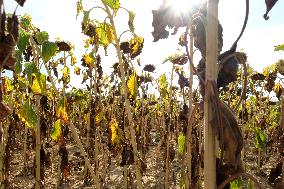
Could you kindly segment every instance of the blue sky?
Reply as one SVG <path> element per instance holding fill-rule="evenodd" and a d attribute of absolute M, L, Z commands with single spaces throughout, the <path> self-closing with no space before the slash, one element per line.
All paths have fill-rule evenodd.
<path fill-rule="evenodd" d="M 273 51 L 274 46 L 284 42 L 284 1 L 279 1 L 269 14 L 270 18 L 267 22 L 262 18 L 266 10 L 264 0 L 251 0 L 251 6 L 250 15 L 247 27 L 243 37 L 239 42 L 238 49 L 243 49 L 248 55 L 249 64 L 258 71 L 284 57 L 284 53 Z M 19 7 L 18 12 L 20 15 L 26 13 L 32 16 L 34 24 L 42 30 L 48 31 L 52 40 L 56 37 L 72 42 L 76 47 L 76 54 L 80 56 L 84 51 L 80 24 L 81 18 L 76 19 L 76 0 L 28 0 L 23 8 Z M 155 43 L 152 42 L 152 17 L 151 10 L 158 8 L 162 0 L 120 0 L 122 6 L 136 12 L 135 23 L 135 28 L 137 33 L 145 38 L 145 42 L 143 52 L 140 57 L 142 65 L 149 64 L 155 64 L 158 68 L 156 72 L 159 75 L 165 72 L 169 72 L 171 64 L 160 64 L 164 59 L 178 48 L 177 41 L 178 36 L 171 36 L 166 40 L 161 40 Z M 229 48 L 238 35 L 241 29 L 245 12 L 245 0 L 219 0 L 219 18 L 224 30 L 223 34 L 224 40 L 224 45 L 223 50 Z M 119 30 L 121 33 L 123 28 L 127 28 L 127 15 L 121 14 L 117 20 Z M 115 61 L 115 57 L 109 56 L 103 58 L 104 70 L 108 72 L 110 67 Z M 9 12 L 13 11 L 16 6 L 15 2 L 10 0 L 4 0 L 6 11 Z M 84 0 L 87 9 L 91 8 L 92 5 L 100 0 Z M 94 12 L 95 17 L 101 16 L 101 12 Z M 110 52 L 114 51 L 113 47 L 109 47 Z M 80 61 L 80 57 L 76 58 Z"/>

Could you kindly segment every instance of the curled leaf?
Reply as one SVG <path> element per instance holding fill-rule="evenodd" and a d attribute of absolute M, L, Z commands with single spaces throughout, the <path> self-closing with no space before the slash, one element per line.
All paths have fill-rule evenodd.
<path fill-rule="evenodd" d="M 135 30 L 134 25 L 133 21 L 134 23 L 135 13 L 131 11 L 128 11 L 129 15 L 129 19 L 128 24 L 129 27 L 131 32 L 134 33 L 134 28 Z"/>
<path fill-rule="evenodd" d="M 184 53 L 180 54 L 182 53 L 176 53 L 172 55 L 171 55 L 162 62 L 164 63 L 168 61 L 169 61 L 174 64 L 181 65 L 183 65 L 187 63 L 188 59 L 186 54 Z"/>
<path fill-rule="evenodd" d="M 26 0 L 16 0 L 16 1 L 19 5 L 23 7 Z"/>
<path fill-rule="evenodd" d="M 135 37 L 130 40 L 130 51 L 131 57 L 132 59 L 138 56 L 142 51 L 144 42 L 144 38 L 140 37 L 136 35 Z"/>
<path fill-rule="evenodd" d="M 275 4 L 276 4 L 278 0 L 265 0 L 266 8 L 266 12 L 263 16 L 265 20 L 268 20 L 269 18 L 268 14 Z"/>
<path fill-rule="evenodd" d="M 276 94 L 276 96 L 279 100 L 280 99 L 283 89 L 283 87 L 279 81 L 273 88 L 273 90 Z"/>

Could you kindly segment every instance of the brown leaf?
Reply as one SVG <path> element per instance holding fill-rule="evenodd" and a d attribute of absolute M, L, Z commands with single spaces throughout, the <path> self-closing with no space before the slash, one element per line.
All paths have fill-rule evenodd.
<path fill-rule="evenodd" d="M 23 7 L 24 4 L 26 0 L 15 0 L 19 5 Z"/>
<path fill-rule="evenodd" d="M 2 119 L 6 117 L 11 113 L 11 109 L 6 105 L 2 102 L 0 102 L 0 119 Z"/>
<path fill-rule="evenodd" d="M 6 15 L 4 10 L 3 13 L 1 15 L 1 19 L 0 34 L 1 39 L 3 35 L 4 37 L 5 33 L 5 29 Z"/>
<path fill-rule="evenodd" d="M 63 41 L 59 41 L 61 42 L 56 42 L 57 47 L 58 45 L 59 51 L 70 51 L 71 50 L 71 46 L 67 43 Z"/>
<path fill-rule="evenodd" d="M 269 18 L 268 14 L 273 7 L 277 2 L 279 0 L 265 0 L 266 6 L 266 12 L 263 16 L 265 20 L 268 20 Z"/>
<path fill-rule="evenodd" d="M 254 81 L 261 80 L 259 81 L 263 81 L 265 78 L 265 76 L 263 74 L 259 73 L 254 73 L 256 74 L 251 75 L 251 79 Z"/>

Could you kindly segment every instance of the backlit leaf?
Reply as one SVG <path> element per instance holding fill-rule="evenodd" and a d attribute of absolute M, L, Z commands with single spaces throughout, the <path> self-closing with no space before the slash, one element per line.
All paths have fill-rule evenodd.
<path fill-rule="evenodd" d="M 30 26 L 32 18 L 31 20 L 31 17 L 28 15 L 26 14 L 20 18 L 20 22 L 22 27 L 26 29 Z"/>
<path fill-rule="evenodd" d="M 42 59 L 46 62 L 47 62 L 56 54 L 58 47 L 56 44 L 56 43 L 51 42 L 47 41 L 43 43 L 42 46 Z"/>
<path fill-rule="evenodd" d="M 19 41 L 18 39 L 17 46 L 21 53 L 22 52 L 26 49 L 26 48 L 29 43 L 30 34 L 26 32 L 22 31 L 21 33 L 20 31 Z"/>
<path fill-rule="evenodd" d="M 49 34 L 45 31 L 43 31 L 36 34 L 36 39 L 39 44 L 43 44 L 44 42 L 48 41 L 49 38 Z"/>
<path fill-rule="evenodd" d="M 128 89 L 130 93 L 130 98 L 132 98 L 136 99 L 137 94 L 138 90 L 137 76 L 136 73 L 133 73 L 129 78 L 127 84 Z"/>
<path fill-rule="evenodd" d="M 105 47 L 107 47 L 110 43 L 114 41 L 114 36 L 113 29 L 111 25 L 106 23 L 101 23 L 95 28 L 99 43 Z"/>
<path fill-rule="evenodd" d="M 135 37 L 130 40 L 130 48 L 131 52 L 130 50 L 131 57 L 132 59 L 138 56 L 142 51 L 144 42 L 144 38 L 140 37 L 136 35 Z"/>
<path fill-rule="evenodd" d="M 28 78 L 28 81 L 31 82 L 32 82 L 32 76 L 34 73 L 37 74 L 39 73 L 38 69 L 34 62 L 29 62 L 31 63 L 27 63 L 23 66 L 25 67 L 24 71 Z"/>
<path fill-rule="evenodd" d="M 114 10 L 115 14 L 116 13 L 120 6 L 120 4 L 119 0 L 103 0 L 101 1 L 110 7 L 110 8 Z"/>
<path fill-rule="evenodd" d="M 278 51 L 284 51 L 284 44 L 279 45 L 275 46 L 275 49 L 273 50 Z"/>
<path fill-rule="evenodd" d="M 46 75 L 39 73 L 35 74 L 33 74 L 32 85 L 31 84 L 31 89 L 34 94 L 40 94 L 42 95 L 46 93 Z"/>
<path fill-rule="evenodd" d="M 24 122 L 27 127 L 32 129 L 36 127 L 37 121 L 37 115 L 35 110 L 31 104 L 30 105 L 29 101 L 25 101 L 23 105 L 20 109 L 17 114 L 18 114 L 19 118 Z"/>
<path fill-rule="evenodd" d="M 53 140 L 57 140 L 58 138 L 61 134 L 61 126 L 60 119 L 58 119 L 54 124 L 54 125 L 51 131 L 51 137 Z"/>

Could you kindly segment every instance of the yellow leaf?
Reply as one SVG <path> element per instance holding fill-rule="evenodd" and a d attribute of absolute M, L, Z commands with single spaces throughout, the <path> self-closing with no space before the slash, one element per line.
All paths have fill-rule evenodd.
<path fill-rule="evenodd" d="M 61 119 L 64 123 L 68 123 L 68 119 L 69 121 L 66 105 L 67 101 L 66 98 L 61 99 L 58 103 L 57 110 L 56 109 L 56 114 L 57 118 Z"/>
<path fill-rule="evenodd" d="M 74 68 L 74 72 L 76 75 L 80 75 L 80 70 L 82 70 L 78 67 L 76 67 Z"/>
<path fill-rule="evenodd" d="M 142 50 L 144 42 L 144 38 L 137 36 L 136 36 L 130 40 L 130 44 L 131 50 L 130 55 L 131 53 L 131 58 L 134 58 L 140 54 Z"/>
<path fill-rule="evenodd" d="M 2 77 L 3 87 L 3 92 L 6 93 L 7 93 L 13 90 L 13 88 L 11 80 L 6 77 L 4 77 L 3 79 Z"/>
<path fill-rule="evenodd" d="M 75 65 L 77 61 L 76 62 L 76 58 L 73 54 L 71 57 L 71 65 L 74 66 Z"/>
<path fill-rule="evenodd" d="M 122 131 L 118 126 L 118 124 L 116 118 L 112 118 L 112 119 L 109 124 L 109 126 L 111 134 L 111 140 L 112 144 L 120 144 L 120 142 L 122 139 Z"/>
<path fill-rule="evenodd" d="M 138 87 L 137 78 L 136 73 L 133 73 L 129 78 L 128 83 L 127 81 L 127 86 L 130 93 L 130 98 L 134 97 L 133 98 L 135 99 L 137 95 Z"/>
<path fill-rule="evenodd" d="M 103 110 L 101 111 L 97 114 L 95 118 L 96 124 L 100 123 L 101 121 L 105 119 L 104 112 Z"/>
<path fill-rule="evenodd" d="M 51 131 L 51 137 L 53 140 L 57 140 L 57 139 L 61 134 L 61 128 L 60 119 L 58 119 L 54 124 L 54 125 Z"/>
<path fill-rule="evenodd" d="M 85 54 L 84 56 L 83 54 L 83 59 L 85 64 L 89 66 L 92 64 L 93 64 L 94 61 L 90 55 Z"/>
<path fill-rule="evenodd" d="M 46 92 L 46 77 L 45 75 L 40 73 L 36 74 L 33 73 L 32 76 L 33 80 L 32 78 L 32 84 L 31 89 L 34 94 L 45 94 Z"/>
<path fill-rule="evenodd" d="M 114 41 L 114 32 L 113 28 L 110 24 L 104 23 L 100 23 L 99 23 L 97 28 L 96 26 L 96 32 L 98 39 L 99 43 L 103 45 L 105 47 L 106 47 L 111 43 Z"/>

